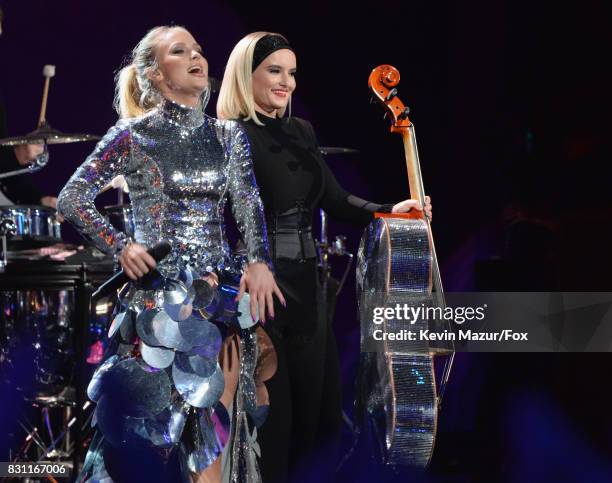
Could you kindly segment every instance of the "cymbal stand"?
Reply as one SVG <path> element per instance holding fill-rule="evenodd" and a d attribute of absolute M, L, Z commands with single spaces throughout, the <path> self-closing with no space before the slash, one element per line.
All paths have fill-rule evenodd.
<path fill-rule="evenodd" d="M 330 275 L 331 267 L 329 261 L 329 256 L 347 257 L 348 261 L 335 295 L 339 294 L 343 287 L 353 262 L 354 255 L 346 249 L 346 237 L 342 235 L 337 236 L 331 245 L 328 238 L 328 232 L 327 215 L 324 210 L 320 209 L 321 231 L 321 240 L 316 242 L 319 260 L 319 265 L 322 274 L 324 289 L 326 289 L 327 284 L 327 280 Z"/>
<path fill-rule="evenodd" d="M 0 219 L 0 240 L 1 244 L 0 265 L 0 273 L 3 273 L 5 271 L 7 263 L 7 237 L 12 236 L 16 234 L 17 228 L 14 221 L 8 217 L 4 219 Z"/>

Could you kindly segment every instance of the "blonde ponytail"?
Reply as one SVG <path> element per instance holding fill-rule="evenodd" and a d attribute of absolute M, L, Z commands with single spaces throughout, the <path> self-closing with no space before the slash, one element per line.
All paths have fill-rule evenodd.
<path fill-rule="evenodd" d="M 121 118 L 128 118 L 141 116 L 159 104 L 161 97 L 149 77 L 149 73 L 157 69 L 156 48 L 158 37 L 172 29 L 186 29 L 176 26 L 159 26 L 149 30 L 133 49 L 129 64 L 122 68 L 115 77 L 115 94 L 114 105 Z"/>
<path fill-rule="evenodd" d="M 134 64 L 130 64 L 120 70 L 116 77 L 115 107 L 121 118 L 126 118 L 137 117 L 145 113 L 144 109 L 140 106 L 139 102 L 141 94 L 136 75 L 136 68 Z"/>

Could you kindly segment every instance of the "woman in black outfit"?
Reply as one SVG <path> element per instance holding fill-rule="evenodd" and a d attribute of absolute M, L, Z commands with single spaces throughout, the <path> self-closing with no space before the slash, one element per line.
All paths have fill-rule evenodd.
<path fill-rule="evenodd" d="M 263 202 L 277 282 L 285 296 L 288 306 L 276 309 L 276 319 L 270 320 L 265 327 L 273 342 L 278 356 L 278 371 L 267 383 L 271 404 L 268 418 L 260 429 L 258 437 L 261 447 L 261 471 L 265 483 L 308 479 L 307 475 L 325 482 L 322 472 L 332 467 L 334 449 L 341 422 L 341 399 L 338 355 L 332 329 L 326 321 L 326 312 L 317 269 L 317 254 L 311 227 L 314 209 L 322 208 L 334 218 L 366 225 L 375 211 L 399 212 L 422 207 L 414 200 L 406 200 L 396 205 L 379 205 L 361 199 L 346 192 L 339 184 L 321 156 L 312 126 L 307 121 L 293 117 L 283 117 L 295 86 L 296 57 L 286 39 L 280 35 L 257 31 L 245 37 L 236 45 L 229 58 L 220 92 L 217 108 L 219 118 L 237 119 L 247 133 L 251 146 L 255 172 Z M 429 202 L 425 208 L 430 212 Z"/>

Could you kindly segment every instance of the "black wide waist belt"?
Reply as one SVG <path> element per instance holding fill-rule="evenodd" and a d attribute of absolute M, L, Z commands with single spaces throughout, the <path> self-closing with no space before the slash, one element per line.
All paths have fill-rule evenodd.
<path fill-rule="evenodd" d="M 297 260 L 304 260 L 318 257 L 313 236 L 311 223 L 312 213 L 308 210 L 295 208 L 282 213 L 269 215 L 266 217 L 269 239 L 273 259 L 282 258 Z"/>

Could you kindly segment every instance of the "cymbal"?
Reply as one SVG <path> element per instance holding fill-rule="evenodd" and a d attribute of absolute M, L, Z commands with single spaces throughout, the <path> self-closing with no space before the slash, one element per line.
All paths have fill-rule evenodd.
<path fill-rule="evenodd" d="M 352 148 L 338 147 L 319 147 L 319 151 L 324 155 L 333 154 L 357 154 L 360 152 L 357 150 Z"/>
<path fill-rule="evenodd" d="M 0 146 L 15 146 L 27 144 L 58 144 L 99 140 L 101 138 L 95 135 L 79 133 L 62 133 L 61 131 L 54 129 L 47 125 L 45 125 L 31 132 L 24 136 L 12 137 L 0 139 Z"/>

